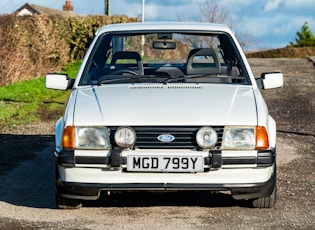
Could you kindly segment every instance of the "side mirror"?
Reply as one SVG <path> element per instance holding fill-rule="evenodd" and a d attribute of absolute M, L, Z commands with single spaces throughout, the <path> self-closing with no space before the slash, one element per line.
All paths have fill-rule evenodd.
<path fill-rule="evenodd" d="M 283 86 L 283 74 L 279 72 L 274 72 L 270 73 L 262 73 L 260 78 L 255 80 L 259 88 L 262 89 L 271 89 L 281 87 Z"/>
<path fill-rule="evenodd" d="M 72 88 L 75 80 L 74 79 L 70 79 L 68 75 L 67 74 L 53 73 L 49 73 L 48 75 L 47 73 L 45 80 L 45 84 L 46 88 L 52 89 L 63 90 L 67 90 Z"/>

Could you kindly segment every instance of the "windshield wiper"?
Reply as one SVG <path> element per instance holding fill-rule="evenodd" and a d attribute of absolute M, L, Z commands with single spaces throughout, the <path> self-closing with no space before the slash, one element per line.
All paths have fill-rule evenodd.
<path fill-rule="evenodd" d="M 136 81 L 139 83 L 150 82 L 157 82 L 157 79 L 161 77 L 143 76 L 142 74 L 142 76 L 124 77 L 114 78 L 106 79 L 102 78 L 98 81 L 97 85 L 99 86 L 103 84 L 109 84 L 115 82 L 123 81 L 127 81 L 133 83 Z M 139 79 L 141 81 L 138 81 Z M 163 78 L 165 78 L 164 76 Z"/>
<path fill-rule="evenodd" d="M 217 77 L 217 75 L 209 74 L 201 74 L 199 75 L 187 75 L 186 78 L 189 79 L 197 78 L 210 77 Z"/>
<path fill-rule="evenodd" d="M 113 82 L 126 81 L 128 81 L 132 79 L 136 80 L 142 78 L 142 77 L 137 76 L 135 77 L 126 77 L 112 78 L 106 79 L 102 78 L 98 81 L 97 85 L 99 85 L 99 86 L 103 84 L 109 84 Z"/>
<path fill-rule="evenodd" d="M 177 82 L 182 80 L 185 81 L 186 79 L 201 78 L 209 76 L 211 76 L 211 74 L 205 74 L 203 75 L 188 75 L 176 78 L 171 78 L 167 79 L 162 83 L 166 83 L 164 84 L 168 83 Z"/>
<path fill-rule="evenodd" d="M 182 77 L 174 78 L 170 78 L 166 79 L 163 83 L 164 84 L 175 82 L 182 81 L 180 80 L 185 80 L 185 78 L 183 75 Z"/>
<path fill-rule="evenodd" d="M 166 79 L 163 83 L 165 84 L 175 82 L 181 81 L 186 82 L 185 80 L 190 79 L 198 78 L 209 77 L 216 77 L 212 74 L 203 74 L 201 75 L 189 75 L 183 76 L 176 78 L 172 78 Z"/>

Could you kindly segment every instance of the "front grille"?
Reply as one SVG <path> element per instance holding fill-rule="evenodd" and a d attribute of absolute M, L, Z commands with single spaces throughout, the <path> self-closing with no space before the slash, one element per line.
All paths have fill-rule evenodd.
<path fill-rule="evenodd" d="M 198 149 L 199 147 L 196 141 L 196 135 L 197 131 L 202 127 L 200 126 L 188 126 L 182 127 L 184 126 L 176 127 L 162 126 L 154 127 L 144 126 L 138 127 L 132 127 L 135 131 L 137 136 L 137 140 L 134 146 L 135 148 L 144 149 Z M 218 141 L 215 148 L 220 148 L 221 146 L 224 129 L 224 126 L 217 126 L 213 127 L 216 131 L 218 135 Z M 170 134 L 174 136 L 175 140 L 171 142 L 162 142 L 157 139 L 157 137 L 162 134 Z M 116 146 L 114 139 L 114 134 L 118 127 L 110 127 L 110 141 L 112 146 Z"/>

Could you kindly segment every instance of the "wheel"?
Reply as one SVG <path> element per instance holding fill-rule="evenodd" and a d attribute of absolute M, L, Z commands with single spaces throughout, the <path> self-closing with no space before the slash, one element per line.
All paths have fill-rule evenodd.
<path fill-rule="evenodd" d="M 275 176 L 273 189 L 272 193 L 268 196 L 267 197 L 263 197 L 251 200 L 251 203 L 254 208 L 271 208 L 275 207 L 277 195 L 277 181 L 276 164 L 275 167 Z"/>
<path fill-rule="evenodd" d="M 254 208 L 271 208 L 275 207 L 277 194 L 277 187 L 275 183 L 273 191 L 269 196 L 260 198 L 254 199 L 251 201 Z"/>
<path fill-rule="evenodd" d="M 80 200 L 65 198 L 60 196 L 56 190 L 55 194 L 55 198 L 56 206 L 58 209 L 78 209 L 82 207 L 82 201 Z"/>
<path fill-rule="evenodd" d="M 82 200 L 72 199 L 61 197 L 58 191 L 57 181 L 59 176 L 58 166 L 56 162 L 55 164 L 55 203 L 57 208 L 60 209 L 78 209 L 82 207 Z"/>

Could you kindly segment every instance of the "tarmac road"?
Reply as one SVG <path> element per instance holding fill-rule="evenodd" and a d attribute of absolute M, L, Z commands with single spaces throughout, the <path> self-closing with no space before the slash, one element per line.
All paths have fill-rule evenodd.
<path fill-rule="evenodd" d="M 54 122 L 23 126 L 1 127 L 0 142 L 0 229 L 152 229 L 289 229 L 314 229 L 315 223 L 315 163 L 315 119 L 315 67 L 306 59 L 249 59 L 256 76 L 265 71 L 280 71 L 284 73 L 285 83 L 283 88 L 265 91 L 263 93 L 269 107 L 271 115 L 276 119 L 278 127 L 277 153 L 278 179 L 278 199 L 275 209 L 256 209 L 248 208 L 246 202 L 235 201 L 228 194 L 222 193 L 213 195 L 207 192 L 193 193 L 184 192 L 180 193 L 153 194 L 149 193 L 131 193 L 118 195 L 104 196 L 101 201 L 85 203 L 83 208 L 76 210 L 58 210 L 54 208 L 53 167 L 53 142 Z"/>

